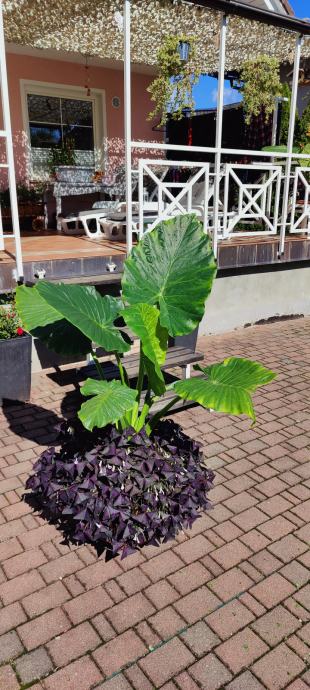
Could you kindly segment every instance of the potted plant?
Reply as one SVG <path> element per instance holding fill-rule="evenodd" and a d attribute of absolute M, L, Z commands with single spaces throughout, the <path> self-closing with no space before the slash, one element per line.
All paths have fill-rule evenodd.
<path fill-rule="evenodd" d="M 48 162 L 48 167 L 51 177 L 60 182 L 65 182 L 72 183 L 76 182 L 83 183 L 81 182 L 88 183 L 92 181 L 94 171 L 91 166 L 82 166 L 78 165 L 75 149 L 75 143 L 73 138 L 68 137 L 63 141 L 61 145 L 54 146 L 51 150 Z"/>
<path fill-rule="evenodd" d="M 44 216 L 44 204 L 43 200 L 44 192 L 44 186 L 41 184 L 23 181 L 18 183 L 16 188 L 18 203 L 18 211 L 22 229 L 31 229 L 33 221 L 35 218 Z M 10 193 L 9 188 L 6 188 L 0 191 L 0 199 L 2 218 L 3 219 L 5 228 L 11 228 L 12 224 Z"/>
<path fill-rule="evenodd" d="M 80 389 L 84 399 L 77 419 L 62 427 L 60 451 L 51 448 L 42 454 L 27 485 L 47 515 L 58 523 L 75 543 L 92 543 L 109 558 L 120 553 L 123 557 L 147 544 L 159 544 L 175 537 L 179 530 L 190 526 L 209 505 L 208 492 L 212 487 L 213 473 L 207 469 L 197 443 L 185 435 L 176 423 L 164 419 L 176 402 L 190 401 L 218 411 L 255 417 L 251 395 L 258 387 L 271 381 L 275 375 L 260 364 L 232 356 L 221 363 L 196 367 L 198 376 L 166 384 L 161 368 L 165 360 L 169 337 L 189 334 L 197 327 L 204 313 L 205 302 L 211 290 L 217 268 L 209 239 L 195 215 L 185 215 L 161 223 L 140 241 L 125 262 L 121 298 L 102 296 L 92 287 L 48 283 L 40 280 L 34 288 L 17 287 L 18 310 L 28 328 L 58 352 L 75 352 L 92 353 L 97 369 L 97 378 L 88 378 Z M 140 340 L 139 372 L 136 382 L 129 379 L 124 355 L 132 346 L 116 322 L 119 317 Z M 107 382 L 93 347 L 93 342 L 114 354 L 119 370 L 119 378 Z"/>
<path fill-rule="evenodd" d="M 71 138 L 67 138 L 60 144 L 55 145 L 51 149 L 48 161 L 48 169 L 50 174 L 52 178 L 58 179 L 58 176 L 61 172 L 61 168 L 66 167 L 72 168 L 77 165 L 75 149 L 74 148 L 74 140 Z"/>
<path fill-rule="evenodd" d="M 243 94 L 243 107 L 245 115 L 245 121 L 248 126 L 253 116 L 257 116 L 263 111 L 267 122 L 274 111 L 276 97 L 281 95 L 282 91 L 280 76 L 279 62 L 276 58 L 265 55 L 259 55 L 253 59 L 245 61 L 242 66 L 240 76 L 241 84 L 240 89 Z"/>
<path fill-rule="evenodd" d="M 160 125 L 165 125 L 170 114 L 174 120 L 180 120 L 184 115 L 184 110 L 191 114 L 194 109 L 193 90 L 193 86 L 198 82 L 200 71 L 197 64 L 197 60 L 195 38 L 191 36 L 175 35 L 177 36 L 167 36 L 164 41 L 158 52 L 158 75 L 149 86 L 147 89 L 151 96 L 151 100 L 156 104 L 153 110 L 149 115 L 148 120 L 160 115 Z"/>
<path fill-rule="evenodd" d="M 14 305 L 9 303 L 4 306 L 0 307 L 0 400 L 5 399 L 24 401 L 30 399 L 31 379 L 31 350 L 32 340 L 31 336 L 24 331 L 21 321 L 16 312 Z"/>

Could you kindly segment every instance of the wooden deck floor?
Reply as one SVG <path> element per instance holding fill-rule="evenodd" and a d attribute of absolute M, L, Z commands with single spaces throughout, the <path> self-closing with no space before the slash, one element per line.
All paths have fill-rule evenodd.
<path fill-rule="evenodd" d="M 93 257 L 108 257 L 112 255 L 122 257 L 126 256 L 126 243 L 114 242 L 105 239 L 93 240 L 85 236 L 73 236 L 63 235 L 51 230 L 44 233 L 28 234 L 21 237 L 23 262 L 49 261 L 65 259 L 77 259 Z M 279 239 L 277 236 L 257 237 L 252 236 L 248 238 L 242 237 L 236 237 L 219 244 L 219 255 L 242 248 L 246 251 L 246 247 L 251 253 L 254 246 L 278 248 Z M 14 239 L 5 240 L 5 251 L 0 251 L 0 265 L 15 263 L 15 254 Z M 295 235 L 287 238 L 286 243 L 293 242 L 295 246 L 307 240 L 307 235 Z"/>
<path fill-rule="evenodd" d="M 116 282 L 120 280 L 126 255 L 126 244 L 103 239 L 94 241 L 85 236 L 74 236 L 62 235 L 53 231 L 42 233 L 22 236 L 22 252 L 25 282 L 32 283 L 38 276 L 38 271 L 43 271 L 47 280 L 65 280 L 105 282 Z M 235 237 L 220 243 L 218 250 L 218 269 L 225 272 L 229 270 L 258 269 L 265 266 L 278 266 L 310 261 L 310 239 L 304 235 L 291 235 L 286 238 L 284 255 L 279 256 L 279 236 L 261 237 Z M 0 292 L 15 288 L 16 282 L 14 271 L 15 267 L 15 251 L 13 238 L 5 241 L 5 251 L 0 252 Z"/>
<path fill-rule="evenodd" d="M 21 239 L 23 260 L 25 262 L 68 259 L 75 259 L 91 257 L 122 256 L 126 255 L 126 243 L 112 242 L 108 240 L 92 240 L 85 236 L 73 236 L 63 235 L 48 230 L 47 232 L 33 235 L 28 234 Z M 15 261 L 15 248 L 13 239 L 5 240 L 5 251 L 0 252 L 0 265 L 14 263 Z"/>

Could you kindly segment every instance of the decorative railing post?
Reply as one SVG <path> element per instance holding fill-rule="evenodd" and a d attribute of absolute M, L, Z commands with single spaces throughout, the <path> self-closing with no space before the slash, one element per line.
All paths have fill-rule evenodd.
<path fill-rule="evenodd" d="M 23 278 L 23 267 L 18 206 L 13 145 L 11 123 L 6 60 L 4 29 L 3 20 L 3 11 L 2 2 L 0 2 L 0 84 L 4 130 L 0 132 L 0 136 L 5 139 L 6 153 L 6 164 L 2 164 L 2 169 L 7 167 L 11 206 L 13 233 L 15 244 L 16 280 L 20 282 Z M 3 229 L 1 222 L 2 235 L 3 240 Z"/>
<path fill-rule="evenodd" d="M 285 175 L 283 191 L 282 219 L 280 235 L 279 255 L 281 256 L 284 252 L 287 219 L 290 187 L 290 181 L 292 166 L 292 157 L 294 141 L 295 122 L 297 106 L 298 85 L 301 54 L 301 49 L 303 41 L 303 37 L 299 35 L 296 40 L 292 89 L 292 90 L 288 135 L 287 148 L 287 152 L 288 156 L 286 160 L 285 171 Z"/>
<path fill-rule="evenodd" d="M 124 124 L 125 146 L 125 165 L 126 187 L 126 228 L 127 252 L 130 253 L 132 246 L 132 185 L 131 162 L 131 141 L 132 137 L 131 128 L 131 0 L 124 0 Z"/>
<path fill-rule="evenodd" d="M 226 44 L 228 18 L 223 14 L 221 25 L 220 39 L 219 58 L 218 86 L 217 97 L 217 108 L 216 127 L 215 144 L 214 197 L 213 228 L 213 250 L 216 257 L 217 255 L 218 232 L 219 212 L 219 208 L 221 160 L 222 132 L 223 126 L 224 85 L 225 77 L 225 66 Z"/>

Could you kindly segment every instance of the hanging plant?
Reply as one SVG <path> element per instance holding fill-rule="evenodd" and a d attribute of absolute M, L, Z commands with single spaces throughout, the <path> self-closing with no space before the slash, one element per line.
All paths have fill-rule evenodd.
<path fill-rule="evenodd" d="M 195 38 L 182 35 L 175 36 L 167 36 L 159 50 L 157 59 L 158 61 L 159 73 L 147 89 L 151 95 L 151 99 L 155 104 L 153 111 L 149 114 L 148 119 L 150 120 L 157 116 L 160 116 L 160 125 L 166 125 L 169 113 L 175 121 L 184 118 L 184 111 L 192 113 L 194 109 L 193 87 L 198 81 L 200 73 L 197 64 L 197 56 L 196 51 Z"/>
<path fill-rule="evenodd" d="M 280 80 L 279 61 L 275 58 L 264 55 L 260 55 L 254 59 L 246 61 L 243 65 L 240 76 L 242 83 L 241 90 L 243 94 L 243 106 L 245 114 L 245 122 L 249 125 L 253 116 L 258 116 L 263 110 L 266 122 L 274 111 L 276 97 L 281 95 L 282 89 Z"/>

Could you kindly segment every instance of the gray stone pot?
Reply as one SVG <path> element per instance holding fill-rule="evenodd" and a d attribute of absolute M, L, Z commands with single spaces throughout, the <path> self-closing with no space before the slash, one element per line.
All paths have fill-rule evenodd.
<path fill-rule="evenodd" d="M 31 359 L 32 339 L 30 335 L 26 334 L 25 335 L 9 339 L 0 339 L 0 404 L 3 399 L 22 401 L 29 401 L 31 389 Z"/>

